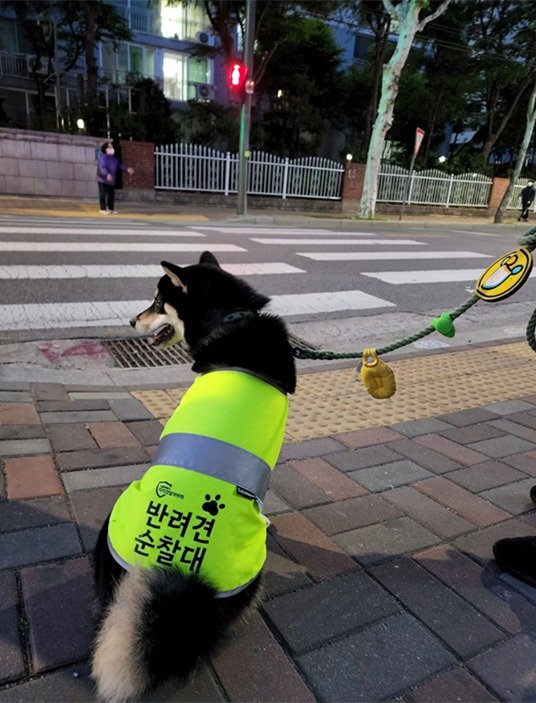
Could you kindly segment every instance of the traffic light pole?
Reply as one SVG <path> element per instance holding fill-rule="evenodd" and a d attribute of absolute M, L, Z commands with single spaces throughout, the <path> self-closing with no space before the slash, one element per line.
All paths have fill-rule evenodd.
<path fill-rule="evenodd" d="M 237 210 L 237 215 L 245 215 L 247 211 L 247 197 L 248 169 L 250 153 L 249 147 L 251 116 L 252 94 L 246 90 L 243 104 L 241 108 L 240 119 L 239 148 L 238 179 Z M 253 74 L 253 62 L 255 27 L 255 0 L 246 0 L 246 25 L 243 60 L 249 79 Z"/>

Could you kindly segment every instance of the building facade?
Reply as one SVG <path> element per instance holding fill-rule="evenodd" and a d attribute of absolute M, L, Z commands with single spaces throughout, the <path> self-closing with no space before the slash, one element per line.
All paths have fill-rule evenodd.
<path fill-rule="evenodd" d="M 165 0 L 108 0 L 108 2 L 127 22 L 132 38 L 115 46 L 110 42 L 98 42 L 96 49 L 99 103 L 103 106 L 114 103 L 132 104 L 131 85 L 136 79 L 148 77 L 157 82 L 171 103 L 173 112 L 183 110 L 191 99 L 227 101 L 222 58 L 215 51 L 218 39 L 210 32 L 210 24 L 202 8 L 194 3 L 168 5 Z M 65 71 L 65 54 L 61 42 L 61 31 L 56 31 L 58 19 L 54 17 L 39 17 L 45 38 L 48 31 L 51 38 L 49 53 L 36 64 L 35 47 L 28 33 L 12 11 L 0 6 L 0 123 L 5 126 L 29 129 L 66 129 L 65 116 L 85 95 L 86 70 L 82 57 L 70 71 Z"/>

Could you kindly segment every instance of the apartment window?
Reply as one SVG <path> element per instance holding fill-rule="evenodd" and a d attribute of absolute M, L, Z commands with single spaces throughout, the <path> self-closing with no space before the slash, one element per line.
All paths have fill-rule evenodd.
<path fill-rule="evenodd" d="M 154 77 L 154 50 L 138 45 L 124 43 L 119 45 L 117 51 L 115 51 L 113 45 L 109 43 L 103 43 L 101 49 L 102 53 L 101 63 L 102 67 L 103 77 L 114 82 L 122 83 L 126 82 L 127 75 L 131 73 Z"/>
<path fill-rule="evenodd" d="M 209 60 L 205 58 L 190 58 L 188 61 L 188 82 L 205 83 L 211 83 L 211 75 Z"/>
<path fill-rule="evenodd" d="M 166 97 L 171 100 L 183 101 L 187 100 L 187 85 L 185 79 L 185 74 L 187 63 L 187 56 L 175 53 L 169 53 L 165 52 L 163 59 L 163 91 Z"/>
<path fill-rule="evenodd" d="M 212 62 L 205 58 L 189 58 L 187 65 L 188 91 L 188 99 L 195 99 L 199 97 L 198 90 L 198 85 L 212 84 Z"/>
<path fill-rule="evenodd" d="M 173 38 L 180 40 L 195 40 L 196 36 L 198 32 L 206 29 L 207 24 L 207 20 L 202 8 L 198 6 L 181 4 L 175 6 L 169 6 L 163 2 L 160 9 L 161 31 L 162 37 Z"/>
<path fill-rule="evenodd" d="M 144 74 L 143 47 L 130 45 L 129 48 L 129 68 L 130 72 Z"/>
<path fill-rule="evenodd" d="M 32 42 L 20 24 L 14 20 L 3 18 L 0 21 L 0 50 L 9 53 L 20 53 L 30 55 L 34 53 Z"/>
<path fill-rule="evenodd" d="M 0 20 L 0 50 L 6 52 L 13 53 L 17 53 L 18 49 L 16 33 L 14 23 L 8 20 Z"/>

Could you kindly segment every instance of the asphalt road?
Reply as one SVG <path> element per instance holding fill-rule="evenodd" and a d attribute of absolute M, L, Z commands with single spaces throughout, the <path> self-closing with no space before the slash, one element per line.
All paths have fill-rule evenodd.
<path fill-rule="evenodd" d="M 323 347 L 341 351 L 388 344 L 428 326 L 433 317 L 458 307 L 472 294 L 476 280 L 494 259 L 517 247 L 519 228 L 484 225 L 478 230 L 458 228 L 421 228 L 409 225 L 351 223 L 347 228 L 254 226 L 212 222 L 200 225 L 126 221 L 5 216 L 0 219 L 0 342 L 88 337 L 114 337 L 131 335 L 128 319 L 150 301 L 162 259 L 184 265 L 195 263 L 203 249 L 213 250 L 223 266 L 244 277 L 273 300 L 272 309 L 283 315 L 296 335 Z M 419 348 L 432 348 L 523 337 L 536 300 L 536 285 L 532 276 L 521 290 L 504 302 L 476 304 L 456 322 L 457 335 L 450 339 L 434 334 L 415 344 Z"/>

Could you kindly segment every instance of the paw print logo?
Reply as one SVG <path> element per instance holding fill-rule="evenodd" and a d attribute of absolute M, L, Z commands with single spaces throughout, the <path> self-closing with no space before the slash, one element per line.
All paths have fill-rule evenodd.
<path fill-rule="evenodd" d="M 218 494 L 212 499 L 210 495 L 206 493 L 205 498 L 206 502 L 202 505 L 202 509 L 207 512 L 213 516 L 217 516 L 220 510 L 224 509 L 226 507 L 223 503 L 218 505 L 218 501 L 221 499 L 221 495 Z"/>

